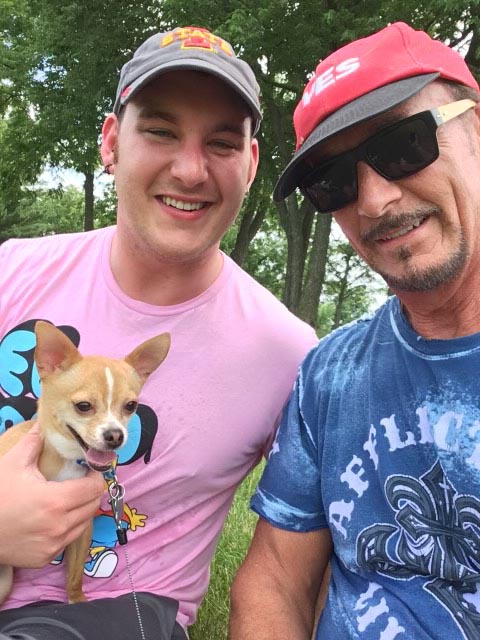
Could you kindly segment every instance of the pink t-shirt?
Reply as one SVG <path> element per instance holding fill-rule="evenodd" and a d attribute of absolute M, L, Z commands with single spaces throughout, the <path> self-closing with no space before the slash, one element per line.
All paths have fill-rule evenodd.
<path fill-rule="evenodd" d="M 90 232 L 7 242 L 0 247 L 0 431 L 10 423 L 31 417 L 39 390 L 33 359 L 33 325 L 42 318 L 64 328 L 78 344 L 81 353 L 123 357 L 144 340 L 166 331 L 171 333 L 171 349 L 165 361 L 147 382 L 142 392 L 138 414 L 130 422 L 128 443 L 120 452 L 117 476 L 126 489 L 124 527 L 128 529 L 128 553 L 135 589 L 172 597 L 180 601 L 178 620 L 184 627 L 192 624 L 208 585 L 210 562 L 236 487 L 267 450 L 279 415 L 291 389 L 300 361 L 317 340 L 313 330 L 290 313 L 279 301 L 225 255 L 222 272 L 210 288 L 196 298 L 176 306 L 158 307 L 128 298 L 118 286 L 109 268 L 109 253 L 115 227 Z M 113 597 L 131 591 L 123 550 L 116 542 L 114 521 L 105 496 L 95 522 L 90 558 L 85 567 L 84 591 L 89 598 Z M 12 594 L 3 607 L 10 608 L 45 599 L 65 600 L 65 572 L 63 556 L 43 570 L 17 570 Z"/>

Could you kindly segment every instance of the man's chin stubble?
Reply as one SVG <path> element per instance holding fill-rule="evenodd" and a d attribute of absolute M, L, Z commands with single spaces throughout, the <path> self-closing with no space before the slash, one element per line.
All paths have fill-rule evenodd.
<path fill-rule="evenodd" d="M 458 250 L 452 257 L 442 264 L 420 270 L 413 266 L 409 267 L 407 263 L 410 261 L 412 254 L 408 248 L 402 248 L 399 253 L 399 257 L 406 265 L 407 273 L 401 277 L 396 277 L 378 270 L 377 273 L 385 280 L 387 284 L 392 290 L 402 292 L 426 292 L 431 291 L 453 280 L 460 275 L 466 264 L 468 255 L 464 239 L 463 238 Z"/>

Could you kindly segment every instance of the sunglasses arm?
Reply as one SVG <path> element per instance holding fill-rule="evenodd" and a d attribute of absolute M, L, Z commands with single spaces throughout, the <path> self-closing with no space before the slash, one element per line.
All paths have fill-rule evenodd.
<path fill-rule="evenodd" d="M 431 113 L 434 118 L 437 125 L 438 126 L 462 114 L 476 105 L 475 101 L 468 99 L 464 99 L 443 105 L 437 108 L 432 109 Z"/>

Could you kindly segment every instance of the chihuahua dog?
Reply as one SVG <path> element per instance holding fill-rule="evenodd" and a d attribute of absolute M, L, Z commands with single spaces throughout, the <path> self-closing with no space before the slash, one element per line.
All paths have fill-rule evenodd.
<path fill-rule="evenodd" d="M 122 361 L 100 356 L 82 356 L 67 336 L 53 325 L 39 320 L 35 326 L 36 341 L 35 360 L 41 383 L 42 392 L 38 402 L 38 419 L 45 443 L 39 458 L 39 469 L 46 479 L 59 481 L 84 476 L 89 467 L 100 472 L 107 471 L 115 461 L 115 451 L 127 441 L 127 423 L 136 410 L 139 392 L 147 378 L 164 360 L 170 348 L 170 334 L 164 333 L 141 344 Z M 82 535 L 66 548 L 67 568 L 67 596 L 70 603 L 86 600 L 82 588 L 83 568 L 91 538 L 91 522 Z M 33 420 L 10 427 L 0 438 L 0 455 L 4 454 L 26 434 L 33 424 Z M 0 603 L 10 592 L 13 580 L 13 567 L 2 565 L 0 569 Z"/>

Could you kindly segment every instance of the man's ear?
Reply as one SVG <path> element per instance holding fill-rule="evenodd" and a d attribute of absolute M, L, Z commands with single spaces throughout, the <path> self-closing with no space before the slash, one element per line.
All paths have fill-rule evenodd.
<path fill-rule="evenodd" d="M 106 118 L 103 124 L 100 151 L 102 162 L 104 167 L 109 167 L 109 173 L 113 173 L 116 156 L 115 150 L 117 145 L 119 121 L 115 114 L 111 113 Z"/>
<path fill-rule="evenodd" d="M 67 336 L 55 326 L 45 321 L 37 321 L 35 325 L 36 342 L 35 355 L 35 360 L 41 381 L 43 380 L 54 372 L 68 369 L 73 364 L 79 361 L 82 357 L 75 346 Z"/>
<path fill-rule="evenodd" d="M 249 190 L 254 180 L 256 175 L 259 162 L 259 147 L 257 138 L 252 138 L 251 143 L 251 154 L 248 179 L 247 187 L 248 187 L 247 191 Z"/>
<path fill-rule="evenodd" d="M 139 346 L 125 358 L 125 361 L 133 367 L 144 382 L 151 373 L 161 364 L 168 354 L 171 342 L 169 333 L 164 333 L 143 343 Z"/>

